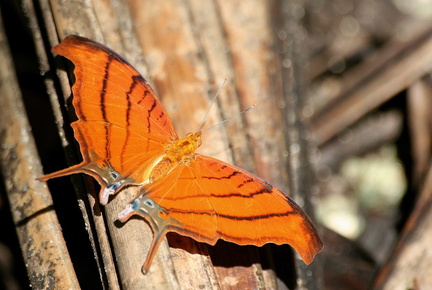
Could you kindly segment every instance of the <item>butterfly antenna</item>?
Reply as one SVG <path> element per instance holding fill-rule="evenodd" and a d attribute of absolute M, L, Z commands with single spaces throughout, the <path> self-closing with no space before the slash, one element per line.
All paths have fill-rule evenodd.
<path fill-rule="evenodd" d="M 226 79 L 224 79 L 224 80 L 220 86 L 218 90 L 212 100 L 210 105 L 207 110 L 206 115 L 205 113 L 204 117 L 201 122 L 196 132 L 200 131 L 206 120 L 209 112 L 211 108 L 219 94 L 221 90 L 226 82 Z"/>
<path fill-rule="evenodd" d="M 234 118 L 235 118 L 240 115 L 248 111 L 256 106 L 257 105 L 253 105 L 234 115 L 227 119 L 223 120 L 223 121 L 212 126 L 203 131 L 202 134 L 203 134 L 213 128 L 223 124 Z"/>

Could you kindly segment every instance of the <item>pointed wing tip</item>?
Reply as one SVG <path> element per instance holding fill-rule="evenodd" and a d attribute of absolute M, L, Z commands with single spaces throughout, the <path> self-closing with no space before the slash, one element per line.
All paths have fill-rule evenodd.
<path fill-rule="evenodd" d="M 104 206 L 107 205 L 107 204 L 109 200 L 109 196 L 105 198 L 101 197 L 99 199 L 99 203 Z"/>
<path fill-rule="evenodd" d="M 145 268 L 145 267 L 143 264 L 141 271 L 143 275 L 146 275 L 147 274 L 149 269 Z"/>
<path fill-rule="evenodd" d="M 309 243 L 309 245 L 305 250 L 299 251 L 298 252 L 306 265 L 310 265 L 313 261 L 316 255 L 320 253 L 322 250 L 324 246 L 319 236 L 316 236 L 316 240 L 311 243 Z"/>
<path fill-rule="evenodd" d="M 45 182 L 51 179 L 63 176 L 67 175 L 66 174 L 62 174 L 58 171 L 56 172 L 55 172 L 47 174 L 44 175 L 36 178 L 36 180 L 40 181 L 41 182 Z"/>
<path fill-rule="evenodd" d="M 46 177 L 46 175 L 43 176 L 35 178 L 40 182 L 45 182 L 51 178 Z"/>
<path fill-rule="evenodd" d="M 118 220 L 122 222 L 123 223 L 125 222 L 133 215 L 135 211 L 132 205 L 130 203 L 125 209 L 118 214 Z"/>
<path fill-rule="evenodd" d="M 52 51 L 67 58 L 72 60 L 71 57 L 78 55 L 79 51 L 93 49 L 102 45 L 88 38 L 76 35 L 70 35 L 65 38 L 58 44 L 53 47 Z M 74 61 L 72 62 L 76 65 Z"/>
<path fill-rule="evenodd" d="M 108 186 L 102 185 L 101 190 L 99 196 L 99 201 L 101 205 L 106 205 L 109 201 L 109 199 L 110 195 L 114 195 L 116 192 L 114 190 L 118 188 L 113 188 L 112 186 Z"/>

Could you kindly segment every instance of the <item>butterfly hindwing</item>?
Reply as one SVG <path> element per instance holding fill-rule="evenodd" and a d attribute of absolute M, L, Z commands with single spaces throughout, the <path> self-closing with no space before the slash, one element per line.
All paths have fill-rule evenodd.
<path fill-rule="evenodd" d="M 171 172 L 170 177 L 144 186 L 144 200 L 150 200 L 161 209 L 149 214 L 145 204 L 135 204 L 134 211 L 129 209 L 128 214 L 138 214 L 147 219 L 165 219 L 161 228 L 154 228 L 155 233 L 165 231 L 165 225 L 171 231 L 193 238 L 198 241 L 214 244 L 219 238 L 242 245 L 252 245 L 261 246 L 267 243 L 284 244 L 290 244 L 300 255 L 307 264 L 311 263 L 314 256 L 322 249 L 322 243 L 312 222 L 297 204 L 279 190 L 261 179 L 241 169 L 216 159 L 201 155 L 195 153 L 195 159 L 188 163 L 179 165 Z"/>

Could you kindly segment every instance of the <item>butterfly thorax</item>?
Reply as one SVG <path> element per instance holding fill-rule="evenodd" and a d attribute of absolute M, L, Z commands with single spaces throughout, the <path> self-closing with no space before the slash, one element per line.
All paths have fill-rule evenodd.
<path fill-rule="evenodd" d="M 177 165 L 187 163 L 194 159 L 195 150 L 201 145 L 201 140 L 202 132 L 201 132 L 187 134 L 185 138 L 174 141 L 166 147 L 165 155 L 163 157 L 155 166 L 152 171 L 150 177 L 150 182 L 153 182 L 165 176 L 173 170 Z"/>

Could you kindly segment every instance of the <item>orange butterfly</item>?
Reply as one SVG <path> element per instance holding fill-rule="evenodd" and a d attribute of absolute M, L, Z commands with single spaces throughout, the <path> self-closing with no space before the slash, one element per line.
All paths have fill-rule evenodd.
<path fill-rule="evenodd" d="M 72 88 L 74 96 L 73 103 L 78 120 L 71 124 L 83 157 L 82 163 L 41 177 L 41 181 L 76 173 L 85 173 L 94 177 L 102 187 L 99 196 L 101 204 L 105 205 L 110 197 L 129 185 L 140 186 L 142 194 L 131 203 L 119 215 L 120 221 L 125 221 L 134 214 L 140 215 L 148 221 L 154 233 L 154 238 L 142 270 L 147 272 L 160 243 L 167 232 L 175 232 L 212 245 L 219 239 L 243 245 L 261 246 L 267 243 L 290 244 L 300 255 L 306 264 L 310 264 L 323 245 L 311 220 L 296 203 L 279 190 L 263 180 L 241 169 L 216 159 L 195 153 L 201 142 L 202 132 L 190 133 L 183 139 L 179 139 L 170 118 L 146 80 L 118 54 L 101 44 L 82 37 L 71 35 L 52 50 L 74 62 L 76 82 Z"/>

